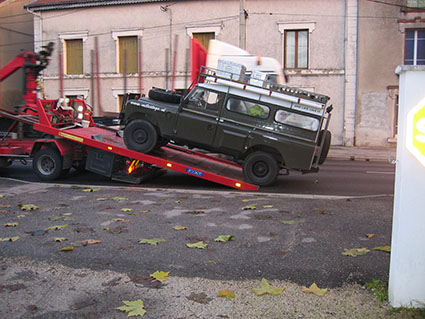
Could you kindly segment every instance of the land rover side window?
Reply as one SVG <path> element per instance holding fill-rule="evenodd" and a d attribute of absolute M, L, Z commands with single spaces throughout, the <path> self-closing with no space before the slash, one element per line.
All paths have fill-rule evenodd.
<path fill-rule="evenodd" d="M 315 118 L 295 113 L 290 112 L 283 110 L 278 110 L 275 115 L 275 121 L 286 125 L 289 125 L 308 130 L 313 131 L 317 131 L 319 127 L 319 120 Z"/>
<path fill-rule="evenodd" d="M 229 98 L 226 104 L 226 106 L 227 110 L 247 115 L 264 119 L 268 117 L 270 111 L 269 107 L 254 102 L 244 101 L 234 98 Z"/>
<path fill-rule="evenodd" d="M 191 94 L 188 99 L 187 104 L 188 107 L 195 108 L 204 109 L 214 111 L 218 111 L 222 102 L 224 99 L 224 94 L 216 92 L 206 90 L 206 89 L 199 88 Z"/>

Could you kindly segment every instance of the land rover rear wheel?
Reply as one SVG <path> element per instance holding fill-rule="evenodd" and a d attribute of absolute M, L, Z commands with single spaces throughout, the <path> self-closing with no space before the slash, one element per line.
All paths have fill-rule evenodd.
<path fill-rule="evenodd" d="M 330 146 L 331 142 L 331 133 L 330 131 L 326 131 L 326 135 L 324 135 L 325 130 L 321 130 L 319 134 L 319 140 L 318 138 L 319 144 L 317 145 L 320 145 L 322 141 L 323 137 L 324 139 L 323 148 L 319 158 L 318 164 L 320 165 L 324 163 L 329 151 Z"/>
<path fill-rule="evenodd" d="M 275 182 L 278 176 L 279 170 L 279 165 L 275 157 L 268 153 L 260 151 L 255 152 L 250 154 L 245 160 L 243 166 L 243 170 L 244 174 L 248 181 L 254 184 L 261 186 L 265 186 L 270 185 Z"/>
<path fill-rule="evenodd" d="M 144 153 L 148 153 L 154 149 L 157 143 L 158 137 L 157 131 L 153 125 L 148 121 L 142 119 L 138 119 L 132 121 L 127 124 L 124 130 L 124 141 L 127 147 L 132 150 Z"/>

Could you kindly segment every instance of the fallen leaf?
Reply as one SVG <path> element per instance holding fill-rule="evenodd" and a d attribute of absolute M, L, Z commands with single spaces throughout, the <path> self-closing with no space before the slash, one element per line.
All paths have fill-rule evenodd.
<path fill-rule="evenodd" d="M 286 289 L 284 288 L 276 288 L 269 284 L 265 278 L 262 278 L 260 285 L 260 288 L 252 288 L 252 291 L 258 296 L 265 295 L 263 294 L 279 295 Z"/>
<path fill-rule="evenodd" d="M 73 247 L 72 246 L 68 246 L 68 247 L 61 248 L 60 251 L 69 252 L 69 251 L 73 251 Z"/>
<path fill-rule="evenodd" d="M 196 293 L 192 292 L 188 297 L 185 297 L 188 299 L 198 303 L 205 304 L 209 303 L 212 299 L 213 298 L 208 298 L 207 296 L 204 292 L 200 293 Z"/>
<path fill-rule="evenodd" d="M 366 236 L 364 237 L 371 238 L 375 237 L 375 234 L 371 233 L 369 233 L 364 235 Z"/>
<path fill-rule="evenodd" d="M 117 201 L 123 201 L 130 200 L 128 198 L 124 197 L 113 197 L 112 200 Z"/>
<path fill-rule="evenodd" d="M 330 211 L 324 210 L 326 209 L 314 208 L 312 212 L 316 214 L 329 215 L 334 215 L 334 213 Z"/>
<path fill-rule="evenodd" d="M 49 227 L 48 226 L 48 230 L 61 230 L 65 228 L 66 228 L 70 227 L 66 224 L 64 225 L 57 225 Z"/>
<path fill-rule="evenodd" d="M 114 228 L 104 227 L 103 229 L 108 231 L 112 233 L 113 234 L 119 234 L 123 232 L 127 232 L 128 231 L 127 226 L 123 225 L 120 225 Z"/>
<path fill-rule="evenodd" d="M 21 205 L 21 204 L 17 206 L 20 207 L 21 210 L 35 210 L 39 209 L 39 207 L 35 205 L 31 204 Z"/>
<path fill-rule="evenodd" d="M 122 222 L 129 223 L 130 221 L 130 220 L 122 218 L 113 218 L 113 221 L 118 222 Z"/>
<path fill-rule="evenodd" d="M 149 213 L 150 211 L 151 210 L 148 209 L 140 211 L 140 213 L 145 214 L 145 213 Z"/>
<path fill-rule="evenodd" d="M 295 220 L 281 220 L 280 222 L 285 225 L 294 225 L 296 223 Z"/>
<path fill-rule="evenodd" d="M 63 221 L 72 221 L 76 219 L 73 218 L 68 216 L 70 215 L 63 215 L 55 216 L 51 216 L 50 215 L 49 220 L 54 221 L 62 220 Z"/>
<path fill-rule="evenodd" d="M 243 199 L 240 201 L 245 202 L 249 202 L 249 199 Z"/>
<path fill-rule="evenodd" d="M 221 235 L 214 239 L 215 242 L 226 242 L 231 240 L 235 237 L 232 235 Z"/>
<path fill-rule="evenodd" d="M 178 204 L 179 204 L 183 202 L 181 200 L 177 200 L 177 201 L 174 202 Z"/>
<path fill-rule="evenodd" d="M 187 230 L 187 227 L 186 226 L 182 226 L 179 225 L 172 227 L 176 230 Z"/>
<path fill-rule="evenodd" d="M 67 238 L 63 237 L 58 237 L 54 238 L 54 241 L 57 242 L 62 242 L 68 240 Z"/>
<path fill-rule="evenodd" d="M 86 188 L 81 191 L 85 192 L 93 192 L 100 191 L 100 188 Z"/>
<path fill-rule="evenodd" d="M 154 278 L 156 280 L 161 282 L 165 281 L 169 279 L 168 276 L 170 272 L 156 271 L 154 273 L 150 274 L 150 277 Z"/>
<path fill-rule="evenodd" d="M 40 230 L 29 231 L 27 232 L 26 230 L 26 234 L 27 233 L 31 234 L 31 236 L 42 236 L 46 234 L 47 232 L 47 230 L 46 229 L 42 229 Z"/>
<path fill-rule="evenodd" d="M 26 215 L 22 214 L 23 215 L 18 215 L 17 218 L 20 219 L 26 217 Z"/>
<path fill-rule="evenodd" d="M 9 204 L 0 204 L 0 208 L 11 208 L 11 205 Z"/>
<path fill-rule="evenodd" d="M 364 255 L 370 252 L 370 250 L 366 248 L 354 248 L 352 249 L 344 249 L 344 252 L 342 252 L 342 256 L 343 255 L 354 257 Z"/>
<path fill-rule="evenodd" d="M 318 296 L 322 296 L 326 294 L 328 290 L 327 288 L 321 289 L 315 284 L 317 283 L 314 283 L 308 288 L 302 285 L 301 290 L 305 293 L 311 293 Z"/>
<path fill-rule="evenodd" d="M 15 227 L 19 225 L 19 222 L 11 222 L 10 223 L 6 223 L 5 222 L 4 227 Z"/>
<path fill-rule="evenodd" d="M 228 289 L 223 289 L 225 290 L 220 290 L 217 295 L 219 297 L 224 297 L 229 300 L 233 299 L 235 296 L 234 292 L 233 292 Z"/>
<path fill-rule="evenodd" d="M 377 251 L 381 251 L 389 253 L 391 253 L 391 246 L 385 245 L 387 246 L 381 246 L 373 248 L 373 250 Z"/>
<path fill-rule="evenodd" d="M 241 209 L 246 210 L 255 210 L 257 208 L 257 204 L 251 204 L 246 206 L 245 206 Z"/>
<path fill-rule="evenodd" d="M 124 212 L 131 212 L 134 210 L 130 208 L 122 208 L 121 211 Z"/>
<path fill-rule="evenodd" d="M 139 244 L 146 244 L 153 245 L 155 246 L 159 244 L 159 243 L 166 242 L 166 240 L 161 238 L 158 238 L 146 239 L 143 238 L 139 240 Z"/>
<path fill-rule="evenodd" d="M 275 206 L 271 205 L 263 205 L 263 208 L 272 208 Z"/>
<path fill-rule="evenodd" d="M 97 201 L 104 201 L 108 200 L 108 198 L 97 198 Z"/>
<path fill-rule="evenodd" d="M 3 198 L 5 196 L 2 194 L 0 194 L 0 198 Z"/>
<path fill-rule="evenodd" d="M 88 240 L 82 240 L 75 242 L 74 242 L 70 245 L 76 246 L 74 247 L 85 246 L 95 244 L 99 244 L 103 242 L 100 240 L 90 239 L 86 239 Z"/>
<path fill-rule="evenodd" d="M 143 316 L 146 314 L 146 310 L 144 308 L 144 304 L 142 300 L 138 299 L 139 300 L 131 301 L 125 301 L 127 300 L 121 301 L 125 304 L 124 306 L 116 307 L 116 309 L 127 313 L 128 317 L 133 316 Z"/>
<path fill-rule="evenodd" d="M 0 242 L 7 241 L 15 242 L 16 241 L 21 238 L 18 236 L 13 236 L 15 237 L 0 238 Z"/>
<path fill-rule="evenodd" d="M 57 210 L 64 209 L 66 208 L 69 208 L 69 205 L 65 204 L 61 204 L 53 209 Z"/>
<path fill-rule="evenodd" d="M 9 211 L 5 209 L 1 209 L 0 212 L 1 213 L 8 213 Z"/>
<path fill-rule="evenodd" d="M 204 249 L 209 245 L 207 244 L 206 244 L 202 241 L 200 241 L 196 243 L 191 244 L 193 243 L 186 243 L 186 246 L 189 248 L 193 248 Z"/>

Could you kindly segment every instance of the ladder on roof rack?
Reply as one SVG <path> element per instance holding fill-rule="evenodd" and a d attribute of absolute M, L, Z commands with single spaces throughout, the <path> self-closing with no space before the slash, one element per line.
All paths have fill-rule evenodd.
<path fill-rule="evenodd" d="M 247 86 L 259 87 L 268 89 L 268 90 L 286 94 L 293 96 L 310 100 L 325 104 L 330 99 L 328 96 L 308 91 L 293 87 L 282 85 L 266 79 L 263 82 L 263 86 L 255 85 L 257 84 L 250 83 L 250 77 L 245 74 L 239 74 L 233 73 L 229 71 L 215 69 L 203 66 L 200 71 L 198 78 L 198 82 L 208 81 L 213 77 L 215 83 L 219 79 L 221 79 L 237 83 L 241 83 Z M 263 80 L 253 78 L 256 80 Z"/>

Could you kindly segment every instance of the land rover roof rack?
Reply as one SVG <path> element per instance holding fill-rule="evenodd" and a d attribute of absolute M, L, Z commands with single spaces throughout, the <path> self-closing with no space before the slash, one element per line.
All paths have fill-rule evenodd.
<path fill-rule="evenodd" d="M 265 79 L 258 79 L 252 76 L 247 76 L 243 70 L 240 73 L 238 69 L 236 74 L 233 70 L 221 70 L 202 66 L 199 74 L 198 83 L 206 80 L 209 81 L 216 82 L 220 79 L 259 88 L 264 88 L 268 90 L 286 94 L 300 98 L 306 99 L 321 103 L 326 104 L 330 98 L 328 96 L 308 91 L 293 87 L 287 86 Z"/>

